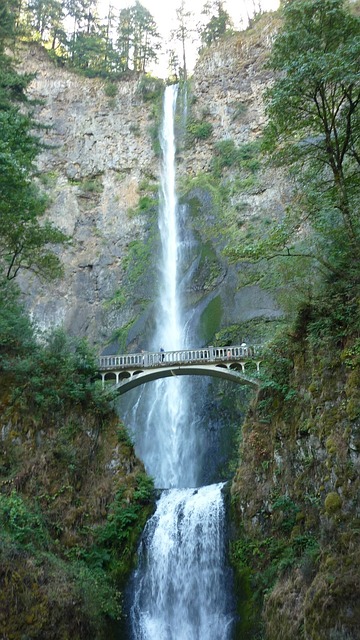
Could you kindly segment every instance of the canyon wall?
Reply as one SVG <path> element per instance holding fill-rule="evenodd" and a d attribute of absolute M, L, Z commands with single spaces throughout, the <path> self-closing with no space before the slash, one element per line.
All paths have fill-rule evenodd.
<path fill-rule="evenodd" d="M 35 75 L 29 90 L 30 97 L 37 100 L 36 117 L 46 128 L 40 133 L 46 146 L 39 159 L 39 183 L 50 197 L 49 218 L 69 235 L 69 243 L 61 249 L 65 273 L 63 279 L 49 285 L 29 276 L 23 277 L 21 284 L 30 314 L 41 329 L 63 325 L 70 333 L 86 336 L 101 349 L 112 340 L 122 334 L 122 347 L 139 348 L 143 335 L 151 326 L 153 316 L 152 299 L 156 290 L 157 196 L 160 161 L 155 149 L 160 108 L 142 92 L 142 78 L 114 82 L 116 94 L 108 91 L 109 82 L 80 76 L 54 64 L 38 45 L 28 45 L 20 50 L 21 68 Z M 222 140 L 232 139 L 236 145 L 254 141 L 260 135 L 265 118 L 262 94 L 272 79 L 264 67 L 275 23 L 268 17 L 259 28 L 232 37 L 203 52 L 195 69 L 188 94 L 189 118 L 206 119 L 212 125 L 212 136 L 205 140 L 196 140 L 180 149 L 178 156 L 179 181 L 210 173 L 215 145 Z M 189 304 L 200 304 L 200 313 L 219 293 L 222 303 L 222 311 L 216 328 L 256 317 L 278 317 L 281 313 L 270 295 L 252 286 L 239 289 L 237 269 L 229 265 L 221 253 L 226 240 L 213 231 L 215 211 L 210 199 L 202 192 L 200 202 L 203 214 L 200 242 L 210 240 L 216 264 L 217 277 L 209 278 L 209 268 L 199 267 L 192 288 L 198 291 L 194 297 L 189 290 Z M 263 168 L 255 186 L 242 192 L 233 187 L 230 206 L 240 220 L 282 210 L 285 191 L 281 179 L 272 169 Z M 230 168 L 226 180 L 230 183 L 236 179 Z M 185 201 L 193 196 L 191 189 L 185 195 Z"/>

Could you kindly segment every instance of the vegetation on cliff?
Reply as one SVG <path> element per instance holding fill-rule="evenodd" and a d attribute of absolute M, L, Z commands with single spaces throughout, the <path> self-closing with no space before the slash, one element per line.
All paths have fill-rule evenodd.
<path fill-rule="evenodd" d="M 39 130 L 31 114 L 31 104 L 24 93 L 30 77 L 17 74 L 4 51 L 13 33 L 14 13 L 5 5 L 1 7 L 2 27 L 0 31 L 0 237 L 0 414 L 1 418 L 0 459 L 0 627 L 3 638 L 99 638 L 109 636 L 111 625 L 121 617 L 121 590 L 132 567 L 138 537 L 152 508 L 152 482 L 135 456 L 132 445 L 111 406 L 111 396 L 95 383 L 96 365 L 94 356 L 84 340 L 69 340 L 61 330 L 43 337 L 34 326 L 19 302 L 19 292 L 15 282 L 20 269 L 28 269 L 45 279 L 61 275 L 61 263 L 53 246 L 66 240 L 64 234 L 42 219 L 47 203 L 36 181 L 36 161 L 41 145 L 35 131 Z"/>
<path fill-rule="evenodd" d="M 15 36 L 15 14 L 7 4 L 0 5 L 2 25 L 0 31 L 0 263 L 1 277 L 11 280 L 16 277 L 20 269 L 28 269 L 42 276 L 51 277 L 58 276 L 61 272 L 61 263 L 53 249 L 54 245 L 66 242 L 66 236 L 49 222 L 43 219 L 47 204 L 45 197 L 34 182 L 36 171 L 35 161 L 41 149 L 40 138 L 34 133 L 40 129 L 31 114 L 31 105 L 26 96 L 26 88 L 30 80 L 29 76 L 19 74 L 14 70 L 11 59 L 6 53 L 6 48 Z"/>
<path fill-rule="evenodd" d="M 264 637 L 268 640 L 298 638 L 317 640 L 354 640 L 358 638 L 360 605 L 358 585 L 359 547 L 359 436 L 360 396 L 358 293 L 340 291 L 336 283 L 328 282 L 329 301 L 302 308 L 288 334 L 270 343 L 266 358 L 266 371 L 259 394 L 249 413 L 242 431 L 239 466 L 232 485 L 233 510 L 239 526 L 240 537 L 232 542 L 232 555 L 244 601 L 241 610 L 244 638 Z"/>
<path fill-rule="evenodd" d="M 36 0 L 11 3 L 7 0 L 1 0 L 0 12 L 11 13 L 18 28 L 18 32 L 24 39 L 41 43 L 59 65 L 68 66 L 78 72 L 91 77 L 100 76 L 116 80 L 147 73 L 150 67 L 158 62 L 158 55 L 163 46 L 157 24 L 149 10 L 138 0 L 126 7 L 119 8 L 110 5 L 105 16 L 104 8 L 99 0 L 68 0 L 64 3 L 59 0 Z M 177 79 L 187 79 L 186 59 L 189 42 L 194 40 L 194 32 L 197 32 L 199 40 L 206 46 L 219 39 L 230 30 L 231 20 L 221 1 L 205 2 L 201 14 L 206 16 L 205 25 L 190 26 L 196 21 L 193 11 L 186 10 L 183 1 L 176 10 L 177 26 L 172 32 L 172 48 L 167 50 L 169 62 L 169 72 Z M 116 85 L 111 83 L 112 88 L 116 94 Z M 181 62 L 177 48 L 181 53 Z"/>
<path fill-rule="evenodd" d="M 110 635 L 109 624 L 121 617 L 121 590 L 132 567 L 138 538 L 152 507 L 152 483 L 135 457 L 132 445 L 110 404 L 110 395 L 94 383 L 96 370 L 94 358 L 83 340 L 69 341 L 61 331 L 54 332 L 40 343 L 11 286 L 2 286 L 0 311 L 0 405 L 2 434 L 0 448 L 0 585 L 0 626 L 5 637 L 16 639 L 24 636 L 38 638 L 100 638 Z"/>
<path fill-rule="evenodd" d="M 239 624 L 241 639 L 262 638 L 269 640 L 354 640 L 359 638 L 359 459 L 359 379 L 360 283 L 359 258 L 359 78 L 358 73 L 360 22 L 341 0 L 298 0 L 283 3 L 283 26 L 275 42 L 271 62 L 273 69 L 281 72 L 268 94 L 269 123 L 265 139 L 271 162 L 289 166 L 293 187 L 293 199 L 283 219 L 277 219 L 259 242 L 230 248 L 234 258 L 257 262 L 261 279 L 269 263 L 273 274 L 285 259 L 288 266 L 282 285 L 293 293 L 288 305 L 292 319 L 287 328 L 269 342 L 261 389 L 243 426 L 239 465 L 232 486 L 232 509 L 241 534 L 232 543 L 232 556 L 241 595 Z"/>

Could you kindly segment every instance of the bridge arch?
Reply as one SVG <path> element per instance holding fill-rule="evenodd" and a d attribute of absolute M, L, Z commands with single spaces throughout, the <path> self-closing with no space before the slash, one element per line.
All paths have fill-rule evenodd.
<path fill-rule="evenodd" d="M 111 382 L 120 395 L 131 389 L 151 381 L 172 376 L 195 375 L 208 376 L 221 378 L 254 388 L 258 387 L 259 383 L 255 376 L 249 376 L 245 369 L 251 363 L 256 372 L 259 372 L 261 360 L 257 347 L 242 345 L 238 347 L 215 348 L 211 347 L 198 349 L 167 352 L 143 352 L 139 354 L 128 354 L 117 356 L 101 356 L 99 371 L 103 384 Z"/>

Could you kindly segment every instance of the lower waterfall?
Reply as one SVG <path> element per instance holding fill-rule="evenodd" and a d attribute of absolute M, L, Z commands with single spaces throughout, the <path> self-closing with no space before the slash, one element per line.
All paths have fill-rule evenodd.
<path fill-rule="evenodd" d="M 221 483 L 196 489 L 177 489 L 164 491 L 158 503 L 156 512 L 146 525 L 139 552 L 139 566 L 134 576 L 134 599 L 131 611 L 132 626 L 136 640 L 227 640 L 230 636 L 232 617 L 228 612 L 229 608 L 226 583 L 224 533 L 224 509 Z"/>

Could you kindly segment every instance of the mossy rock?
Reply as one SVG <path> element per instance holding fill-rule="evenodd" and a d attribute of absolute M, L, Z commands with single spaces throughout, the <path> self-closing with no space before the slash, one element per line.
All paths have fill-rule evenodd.
<path fill-rule="evenodd" d="M 331 456 L 336 454 L 337 449 L 335 441 L 331 436 L 329 436 L 326 441 L 326 448 L 328 455 L 332 455 Z"/>
<path fill-rule="evenodd" d="M 322 567 L 316 576 L 307 592 L 304 607 L 305 637 L 314 640 L 328 640 L 332 638 L 358 638 L 360 625 L 360 595 L 358 587 L 359 550 L 348 556 L 351 560 L 350 564 L 345 565 L 345 557 L 341 555 L 332 556 L 330 566 Z M 334 634 L 340 627 L 345 632 L 340 636 Z"/>
<path fill-rule="evenodd" d="M 209 344 L 213 339 L 216 331 L 219 327 L 221 321 L 222 311 L 222 305 L 220 296 L 216 296 L 216 297 L 212 299 L 202 313 L 200 319 L 200 337 L 201 341 L 205 344 Z"/>
<path fill-rule="evenodd" d="M 342 501 L 341 498 L 337 492 L 331 492 L 326 496 L 324 505 L 326 513 L 330 515 L 335 513 L 339 511 L 340 510 L 342 505 Z"/>

